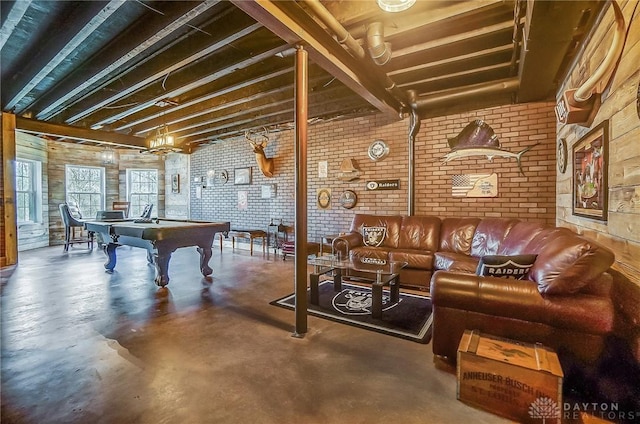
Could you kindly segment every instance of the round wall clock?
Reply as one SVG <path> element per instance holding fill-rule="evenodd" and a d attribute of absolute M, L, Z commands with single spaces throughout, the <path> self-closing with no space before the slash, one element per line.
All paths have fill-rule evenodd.
<path fill-rule="evenodd" d="M 558 140 L 557 151 L 557 163 L 558 169 L 561 173 L 565 173 L 567 166 L 567 150 L 566 139 L 562 138 Z"/>
<path fill-rule="evenodd" d="M 376 161 L 380 160 L 386 157 L 389 153 L 389 148 L 386 143 L 382 140 L 376 140 L 369 146 L 368 153 L 369 157 L 373 160 Z"/>
<path fill-rule="evenodd" d="M 343 208 L 347 209 L 351 209 L 352 208 L 356 205 L 357 201 L 357 196 L 355 192 L 351 190 L 346 190 L 340 194 L 339 202 Z"/>
<path fill-rule="evenodd" d="M 228 181 L 228 172 L 225 170 L 221 170 L 216 176 L 217 181 L 222 184 L 226 184 Z"/>

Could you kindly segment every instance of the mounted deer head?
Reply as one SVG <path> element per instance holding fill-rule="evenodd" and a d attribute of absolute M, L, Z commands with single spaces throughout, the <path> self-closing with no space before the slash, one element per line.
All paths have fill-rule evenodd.
<path fill-rule="evenodd" d="M 263 133 L 253 134 L 260 137 L 263 139 L 260 143 L 251 139 L 252 135 L 250 130 L 245 131 L 245 138 L 251 145 L 256 158 L 257 163 L 260 170 L 264 176 L 269 178 L 273 177 L 274 169 L 274 158 L 267 158 L 264 151 L 269 141 L 268 132 L 266 128 L 263 128 Z"/>

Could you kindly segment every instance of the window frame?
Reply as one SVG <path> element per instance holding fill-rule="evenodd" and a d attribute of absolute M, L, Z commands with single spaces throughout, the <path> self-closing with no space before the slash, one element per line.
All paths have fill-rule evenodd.
<path fill-rule="evenodd" d="M 80 210 L 83 214 L 83 218 L 92 217 L 96 216 L 97 211 L 101 210 L 105 210 L 106 194 L 106 172 L 104 167 L 78 165 L 72 164 L 65 164 L 65 196 L 66 202 L 75 202 L 79 204 Z M 100 192 L 82 191 L 76 191 L 70 192 L 69 187 L 69 177 L 71 169 L 75 169 L 98 170 L 100 174 L 100 180 L 99 184 L 100 188 Z M 95 206 L 93 201 L 88 202 L 91 207 L 87 208 L 85 203 L 78 200 L 85 195 L 95 195 L 99 194 L 99 205 Z M 77 194 L 77 198 L 73 198 L 73 194 Z"/>
<path fill-rule="evenodd" d="M 126 168 L 126 197 L 130 204 L 130 216 L 137 216 L 141 215 L 144 207 L 147 203 L 151 203 L 154 205 L 153 214 L 157 214 L 160 191 L 160 181 L 159 183 L 160 174 L 158 169 L 150 168 Z M 134 173 L 151 173 L 155 174 L 155 192 L 145 192 L 147 191 L 135 192 L 131 190 L 136 183 L 132 181 Z M 152 198 L 150 201 L 139 202 L 134 198 L 138 196 L 147 196 Z"/>
<path fill-rule="evenodd" d="M 20 158 L 16 158 L 15 163 L 15 171 L 16 207 L 16 219 L 18 224 L 37 224 L 43 222 L 42 210 L 43 206 L 42 197 L 42 166 L 41 162 L 33 160 Z M 19 188 L 21 185 L 18 180 L 19 177 L 18 172 L 20 163 L 28 164 L 29 172 L 30 186 L 29 190 L 20 190 Z M 21 220 L 20 218 L 21 200 L 20 202 L 21 194 L 26 194 L 29 200 L 29 219 Z"/>

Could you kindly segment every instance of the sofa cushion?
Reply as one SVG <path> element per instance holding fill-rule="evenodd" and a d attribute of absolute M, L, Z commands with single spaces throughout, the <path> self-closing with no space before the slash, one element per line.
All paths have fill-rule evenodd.
<path fill-rule="evenodd" d="M 447 218 L 442 221 L 440 232 L 441 237 L 439 251 L 444 252 L 452 252 L 464 254 L 468 256 L 471 254 L 471 247 L 473 236 L 480 219 L 476 218 Z M 475 272 L 475 268 L 471 272 Z"/>
<path fill-rule="evenodd" d="M 364 227 L 386 227 L 386 236 L 380 247 L 393 248 L 397 248 L 399 245 L 400 232 L 402 220 L 402 216 L 398 215 L 389 216 L 381 215 L 355 214 L 351 226 L 351 232 L 355 232 L 363 234 L 362 229 Z"/>
<path fill-rule="evenodd" d="M 473 238 L 471 248 L 471 256 L 480 257 L 487 255 L 496 255 L 501 244 L 511 229 L 519 221 L 516 219 L 492 218 L 485 218 L 480 221 L 476 228 Z"/>
<path fill-rule="evenodd" d="M 448 252 L 435 252 L 434 257 L 434 268 L 441 270 L 456 271 L 475 274 L 478 264 L 478 259 L 460 253 Z"/>
<path fill-rule="evenodd" d="M 500 255 L 512 255 L 532 253 L 537 253 L 537 251 L 533 252 L 530 252 L 526 250 L 528 244 L 541 232 L 546 228 L 543 224 L 535 222 L 519 222 L 514 224 L 502 242 L 500 243 L 500 247 L 496 253 Z"/>
<path fill-rule="evenodd" d="M 555 234 L 555 237 L 546 238 L 546 242 L 540 249 L 536 262 L 529 273 L 529 279 L 537 282 L 539 291 L 546 294 L 569 294 L 578 292 L 592 280 L 596 279 L 614 263 L 614 254 L 608 249 L 591 240 L 579 236 L 567 230 L 569 234 L 563 232 Z"/>
<path fill-rule="evenodd" d="M 434 256 L 434 252 L 424 250 L 406 249 L 394 249 L 389 252 L 389 259 L 393 261 L 400 261 L 407 262 L 409 268 L 431 270 L 433 266 Z"/>
<path fill-rule="evenodd" d="M 359 246 L 354 248 L 350 250 L 349 255 L 351 259 L 372 258 L 380 259 L 385 260 L 389 260 L 389 249 L 378 247 Z"/>
<path fill-rule="evenodd" d="M 399 248 L 404 249 L 416 249 L 425 250 L 433 252 L 438 250 L 440 234 L 440 228 L 441 222 L 438 217 L 426 216 L 403 216 L 399 244 Z"/>
<path fill-rule="evenodd" d="M 386 226 L 374 226 L 376 227 L 363 226 L 361 230 L 362 232 L 362 238 L 364 245 L 371 247 L 378 247 L 382 245 L 387 235 L 387 230 Z"/>
<path fill-rule="evenodd" d="M 528 255 L 515 255 L 511 256 L 501 255 L 486 255 L 481 258 L 477 266 L 476 274 L 482 276 L 488 276 L 508 278 L 512 278 L 520 280 L 524 279 L 536 260 L 537 255 L 532 254 Z"/>

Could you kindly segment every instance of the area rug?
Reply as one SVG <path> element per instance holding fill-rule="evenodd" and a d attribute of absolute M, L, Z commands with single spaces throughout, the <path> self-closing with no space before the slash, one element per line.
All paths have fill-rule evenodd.
<path fill-rule="evenodd" d="M 399 303 L 391 304 L 388 290 L 383 290 L 383 310 L 382 319 L 375 319 L 371 317 L 371 291 L 369 287 L 343 283 L 341 293 L 334 292 L 332 280 L 328 280 L 320 283 L 319 288 L 319 305 L 308 304 L 308 314 L 350 325 L 422 343 L 428 343 L 431 337 L 432 315 L 431 301 L 429 297 L 421 296 L 408 293 L 401 293 Z M 291 294 L 272 302 L 270 304 L 289 309 L 295 309 L 295 294 Z M 309 301 L 309 289 L 306 297 Z"/>

